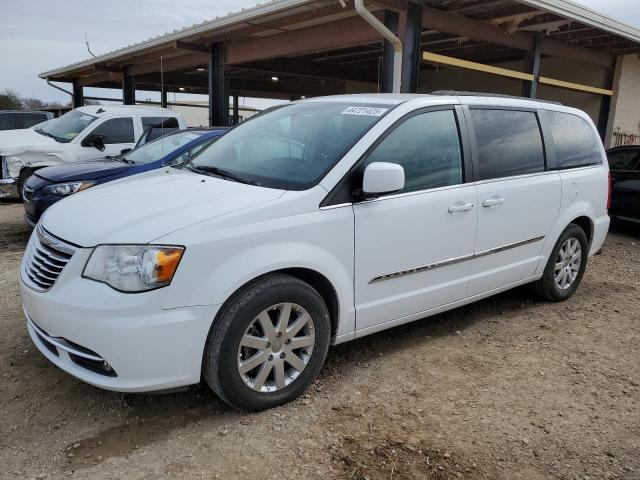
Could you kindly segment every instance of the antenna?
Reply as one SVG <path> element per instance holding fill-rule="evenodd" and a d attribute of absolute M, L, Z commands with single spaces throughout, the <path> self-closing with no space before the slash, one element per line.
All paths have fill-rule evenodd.
<path fill-rule="evenodd" d="M 95 58 L 96 56 L 91 50 L 89 44 L 87 34 L 87 32 L 85 32 L 85 41 L 86 47 L 90 55 Z"/>

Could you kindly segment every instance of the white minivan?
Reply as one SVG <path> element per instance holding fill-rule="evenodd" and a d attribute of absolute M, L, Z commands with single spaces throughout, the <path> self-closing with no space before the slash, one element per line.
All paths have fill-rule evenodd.
<path fill-rule="evenodd" d="M 466 95 L 379 95 L 322 97 L 276 107 L 234 128 L 178 168 L 170 167 L 85 190 L 48 210 L 31 236 L 21 267 L 21 287 L 28 330 L 39 350 L 54 364 L 86 382 L 110 390 L 130 392 L 158 391 L 205 381 L 227 403 L 243 410 L 260 410 L 287 402 L 301 394 L 319 374 L 329 346 L 448 310 L 530 282 L 539 295 L 551 301 L 565 300 L 577 290 L 590 256 L 600 249 L 608 230 L 608 164 L 596 128 L 586 113 L 559 105 L 521 99 Z"/>
<path fill-rule="evenodd" d="M 165 108 L 141 105 L 90 105 L 71 110 L 59 118 L 50 120 L 31 128 L 5 131 L 0 132 L 0 198 L 19 198 L 22 191 L 22 184 L 38 169 L 59 164 L 99 159 L 109 156 L 116 156 L 127 150 L 132 149 L 143 134 L 151 129 L 162 130 L 185 129 L 186 124 L 182 115 Z"/>

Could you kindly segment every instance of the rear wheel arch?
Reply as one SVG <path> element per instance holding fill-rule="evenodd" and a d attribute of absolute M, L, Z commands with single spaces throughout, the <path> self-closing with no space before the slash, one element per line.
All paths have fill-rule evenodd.
<path fill-rule="evenodd" d="M 594 233 L 594 223 L 589 217 L 585 216 L 581 216 L 572 220 L 569 224 L 574 224 L 580 227 L 584 231 L 586 236 L 590 246 L 593 239 Z"/>

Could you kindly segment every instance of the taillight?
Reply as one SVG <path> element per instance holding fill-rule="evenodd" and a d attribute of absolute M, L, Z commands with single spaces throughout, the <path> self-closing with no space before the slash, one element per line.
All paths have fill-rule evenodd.
<path fill-rule="evenodd" d="M 611 172 L 609 172 L 608 175 L 608 187 L 607 206 L 607 210 L 611 209 L 612 191 L 612 179 Z"/>

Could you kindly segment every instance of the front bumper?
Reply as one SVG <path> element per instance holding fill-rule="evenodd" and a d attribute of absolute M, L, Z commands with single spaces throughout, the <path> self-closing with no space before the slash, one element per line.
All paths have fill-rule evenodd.
<path fill-rule="evenodd" d="M 130 392 L 147 392 L 164 390 L 198 383 L 200 379 L 203 350 L 211 323 L 218 309 L 218 305 L 162 309 L 167 288 L 139 294 L 125 294 L 117 292 L 104 284 L 81 278 L 81 272 L 92 249 L 79 249 L 74 255 L 51 288 L 45 292 L 34 291 L 22 279 L 21 290 L 28 330 L 35 345 L 50 361 L 68 373 L 92 385 L 113 391 Z"/>
<path fill-rule="evenodd" d="M 11 198 L 15 198 L 15 199 L 19 198 L 17 184 L 17 180 L 13 178 L 2 178 L 0 181 L 0 199 Z"/>

